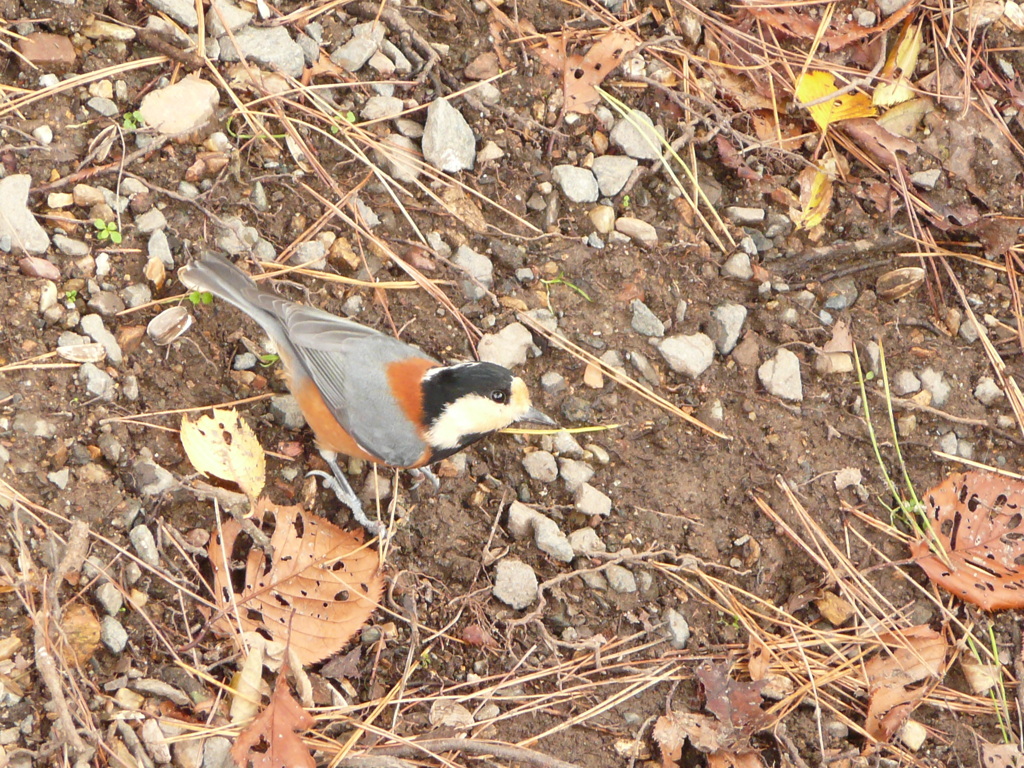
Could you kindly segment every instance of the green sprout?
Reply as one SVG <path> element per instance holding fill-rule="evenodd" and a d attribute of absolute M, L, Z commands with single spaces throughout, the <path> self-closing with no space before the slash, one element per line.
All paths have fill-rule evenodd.
<path fill-rule="evenodd" d="M 140 111 L 136 110 L 134 111 L 126 112 L 123 116 L 123 128 L 127 131 L 134 131 L 139 129 L 143 125 L 144 121 Z"/>
<path fill-rule="evenodd" d="M 631 198 L 629 194 L 625 194 L 622 199 L 622 205 L 623 209 L 628 210 L 631 204 Z"/>
<path fill-rule="evenodd" d="M 562 274 L 552 279 L 541 279 L 540 281 L 544 286 L 557 285 L 563 285 L 574 291 L 588 302 L 593 303 L 593 301 L 585 291 L 578 286 L 566 279 Z"/>
<path fill-rule="evenodd" d="M 95 219 L 94 224 L 97 231 L 97 239 L 101 241 L 108 240 L 115 245 L 119 245 L 122 241 L 123 237 L 119 230 L 116 222 L 105 222 L 101 219 Z"/>
<path fill-rule="evenodd" d="M 277 354 L 265 354 L 259 356 L 260 365 L 265 368 L 272 366 L 274 364 L 280 360 L 280 356 Z"/>
<path fill-rule="evenodd" d="M 70 304 L 74 304 L 78 298 L 78 290 L 67 290 L 65 294 L 66 301 Z"/>
<path fill-rule="evenodd" d="M 212 293 L 205 291 L 191 291 L 188 297 L 188 299 L 195 307 L 201 304 L 206 305 L 212 304 L 214 298 Z"/>

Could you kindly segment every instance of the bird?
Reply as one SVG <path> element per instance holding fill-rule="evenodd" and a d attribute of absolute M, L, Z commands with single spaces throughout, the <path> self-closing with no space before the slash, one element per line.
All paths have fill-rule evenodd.
<path fill-rule="evenodd" d="M 385 527 L 369 518 L 336 461 L 339 454 L 395 468 L 406 468 L 428 478 L 437 490 L 439 483 L 429 466 L 512 424 L 527 422 L 554 427 L 557 423 L 533 406 L 526 383 L 506 368 L 490 362 L 466 362 L 444 365 L 418 348 L 372 328 L 289 299 L 256 284 L 248 274 L 222 256 L 210 253 L 178 270 L 180 281 L 191 290 L 209 293 L 241 310 L 259 325 L 276 346 L 285 371 L 287 384 L 315 437 L 318 450 L 332 472 L 311 471 L 309 475 L 318 476 L 371 535 L 384 536 Z"/>

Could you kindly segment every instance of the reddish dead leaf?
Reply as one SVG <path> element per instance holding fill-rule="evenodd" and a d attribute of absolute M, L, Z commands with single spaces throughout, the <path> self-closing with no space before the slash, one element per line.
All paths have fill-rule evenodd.
<path fill-rule="evenodd" d="M 910 544 L 910 549 L 918 564 L 934 583 L 967 601 L 991 611 L 1024 607 L 1024 491 L 1024 483 L 994 474 L 972 471 L 952 475 L 925 495 L 924 502 L 932 533 L 932 548 L 924 537 Z M 944 558 L 932 552 L 934 548 L 940 549 Z"/>
<path fill-rule="evenodd" d="M 753 680 L 758 681 L 764 679 L 767 673 L 771 660 L 771 655 L 768 647 L 763 640 L 758 636 L 751 634 L 748 643 L 748 652 L 749 656 L 748 667 L 748 672 Z"/>
<path fill-rule="evenodd" d="M 887 169 L 893 168 L 898 161 L 897 152 L 901 151 L 911 154 L 916 153 L 917 146 L 914 142 L 894 134 L 885 129 L 875 120 L 867 118 L 858 118 L 845 121 L 842 126 L 843 130 L 877 161 Z"/>
<path fill-rule="evenodd" d="M 267 706 L 238 737 L 230 752 L 236 764 L 242 768 L 315 768 L 316 762 L 298 734 L 311 728 L 315 723 L 313 716 L 299 705 L 292 695 L 286 680 L 286 665 L 279 673 L 271 699 Z"/>
<path fill-rule="evenodd" d="M 924 624 L 894 633 L 885 633 L 879 637 L 887 647 L 865 663 L 865 667 L 870 695 L 865 726 L 868 735 L 882 742 L 890 740 L 920 702 L 927 686 L 909 687 L 923 680 L 941 676 L 948 646 L 944 637 Z"/>
<path fill-rule="evenodd" d="M 600 101 L 600 96 L 596 89 L 638 44 L 636 37 L 626 30 L 610 30 L 584 54 L 566 55 L 564 35 L 548 39 L 548 47 L 538 52 L 542 62 L 554 69 L 562 71 L 565 110 L 588 115 Z"/>
<path fill-rule="evenodd" d="M 682 711 L 672 711 L 657 720 L 652 734 L 660 749 L 662 768 L 679 768 L 683 746 L 688 739 L 694 748 L 707 755 L 708 766 L 744 768 L 759 768 L 764 765 L 758 754 L 750 751 L 746 744 L 746 739 L 710 716 Z"/>
<path fill-rule="evenodd" d="M 705 664 L 697 669 L 696 675 L 703 687 L 705 699 L 705 708 L 719 719 L 725 726 L 748 735 L 759 729 L 764 719 L 764 712 L 761 708 L 762 698 L 760 692 L 766 681 L 743 682 L 735 681 L 728 676 L 729 668 L 726 664 Z"/>
<path fill-rule="evenodd" d="M 739 178 L 746 180 L 760 180 L 761 174 L 750 168 L 730 141 L 719 134 L 716 138 L 716 145 L 721 159 L 724 165 L 736 171 Z"/>
<path fill-rule="evenodd" d="M 224 565 L 230 561 L 241 526 L 233 519 L 223 524 L 223 543 L 219 535 L 213 536 L 208 552 L 214 577 L 214 594 L 221 614 L 213 624 L 216 629 L 226 634 L 238 631 L 263 630 L 275 639 L 288 642 L 303 665 L 317 662 L 339 651 L 363 625 L 375 609 L 383 584 L 377 552 L 363 546 L 363 530 L 345 531 L 297 506 L 275 507 L 263 498 L 254 509 L 254 519 L 261 520 L 268 513 L 275 517 L 275 526 L 271 541 L 274 557 L 268 565 L 264 551 L 253 546 L 246 555 L 244 587 L 239 595 L 234 593 L 230 574 Z"/>
<path fill-rule="evenodd" d="M 738 753 L 725 751 L 722 751 L 708 755 L 707 762 L 708 768 L 763 768 L 764 763 L 761 757 L 760 753 L 751 751 Z"/>

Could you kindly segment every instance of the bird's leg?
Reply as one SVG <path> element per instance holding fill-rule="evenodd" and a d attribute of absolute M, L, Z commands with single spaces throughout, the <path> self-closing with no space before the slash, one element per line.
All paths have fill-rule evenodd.
<path fill-rule="evenodd" d="M 363 509 L 362 505 L 336 461 L 337 454 L 321 450 L 321 455 L 332 471 L 332 476 L 324 472 L 315 470 L 307 473 L 307 476 L 317 476 L 323 478 L 324 487 L 334 492 L 338 500 L 350 509 L 356 521 L 373 536 L 382 536 L 386 529 L 382 522 L 369 520 Z"/>
<path fill-rule="evenodd" d="M 429 482 L 433 489 L 434 493 L 438 492 L 440 487 L 440 483 L 435 473 L 427 467 L 408 469 L 409 473 L 415 479 L 410 489 L 415 490 L 426 480 Z"/>

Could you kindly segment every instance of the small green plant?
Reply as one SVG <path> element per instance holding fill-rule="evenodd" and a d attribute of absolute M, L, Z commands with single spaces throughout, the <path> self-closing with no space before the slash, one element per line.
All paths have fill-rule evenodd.
<path fill-rule="evenodd" d="M 265 368 L 272 366 L 280 360 L 280 356 L 277 354 L 266 354 L 259 356 L 260 365 Z"/>
<path fill-rule="evenodd" d="M 624 210 L 629 210 L 631 203 L 631 196 L 627 194 L 622 197 L 622 206 Z"/>
<path fill-rule="evenodd" d="M 204 291 L 191 291 L 187 299 L 195 306 L 212 304 L 214 298 L 212 293 Z"/>
<path fill-rule="evenodd" d="M 143 125 L 144 121 L 140 111 L 136 110 L 134 111 L 126 112 L 123 116 L 123 128 L 127 131 L 134 131 L 139 129 Z"/>
<path fill-rule="evenodd" d="M 565 278 L 564 275 L 560 275 L 552 279 L 541 279 L 540 281 L 544 286 L 559 285 L 563 285 L 575 292 L 588 302 L 593 303 L 593 301 L 585 291 Z"/>
<path fill-rule="evenodd" d="M 101 241 L 108 240 L 115 245 L 119 245 L 122 241 L 123 237 L 119 230 L 116 222 L 105 222 L 101 219 L 96 219 L 93 224 L 97 231 L 97 239 Z"/>
<path fill-rule="evenodd" d="M 78 298 L 78 290 L 67 290 L 65 294 L 66 301 L 70 304 L 74 304 Z"/>

